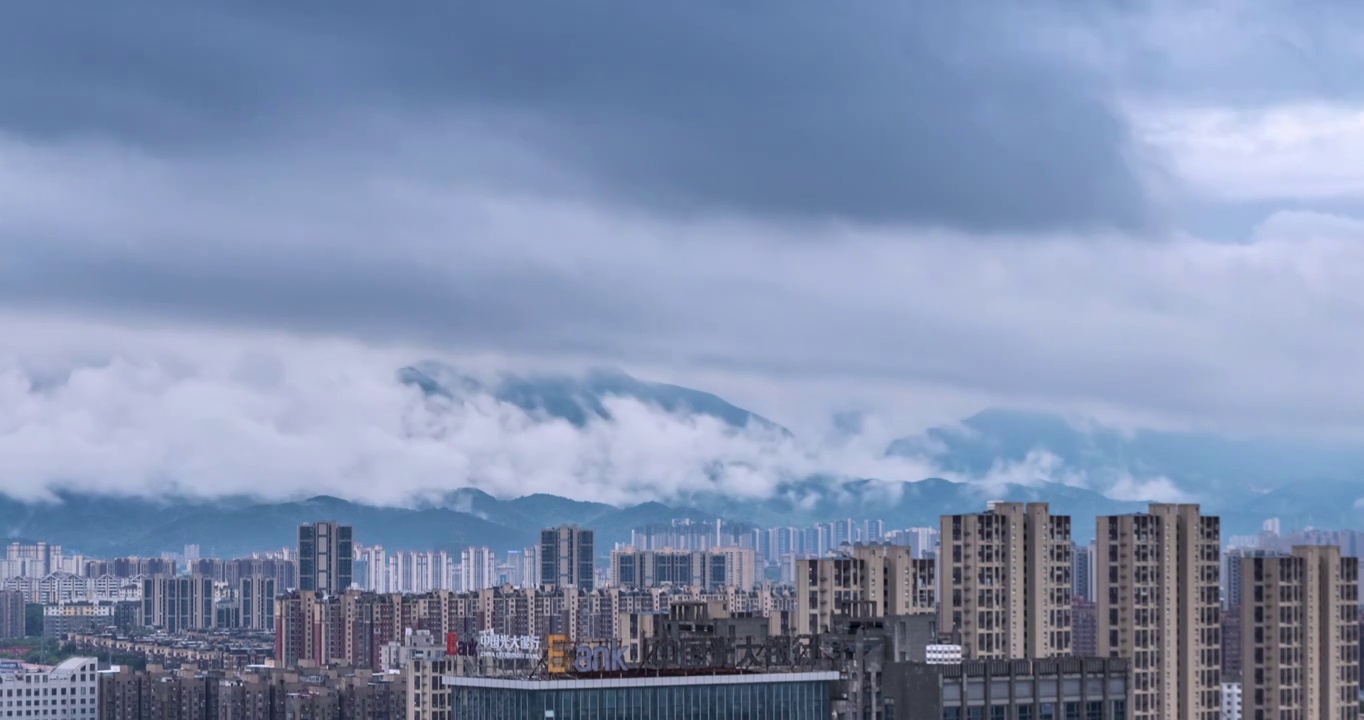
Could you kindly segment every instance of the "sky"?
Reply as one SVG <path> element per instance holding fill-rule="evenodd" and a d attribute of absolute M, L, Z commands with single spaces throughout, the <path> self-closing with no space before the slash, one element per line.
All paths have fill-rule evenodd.
<path fill-rule="evenodd" d="M 617 502 L 669 496 L 719 458 L 738 492 L 762 495 L 783 478 L 812 471 L 913 480 L 935 472 L 932 458 L 886 460 L 885 442 L 992 407 L 1043 409 L 1122 427 L 1196 429 L 1226 434 L 1359 438 L 1364 423 L 1364 129 L 1364 7 L 1349 2 L 1221 1 L 855 3 L 756 0 L 734 3 L 411 3 L 184 3 L 135 0 L 116 4 L 18 4 L 0 27 L 0 420 L 0 492 L 39 498 L 52 489 L 287 496 L 326 484 L 337 494 L 383 503 L 468 484 L 506 495 L 538 490 Z M 394 382 L 395 368 L 431 357 L 484 374 L 612 368 L 710 391 L 795 429 L 797 440 L 740 432 L 626 403 L 613 421 L 579 430 L 482 399 L 443 409 Z M 999 477 L 1083 482 L 1042 456 L 1030 468 L 1000 468 Z M 1177 495 L 1163 478 L 1137 478 L 1121 493 Z M 833 417 L 868 417 L 856 438 L 833 432 Z"/>

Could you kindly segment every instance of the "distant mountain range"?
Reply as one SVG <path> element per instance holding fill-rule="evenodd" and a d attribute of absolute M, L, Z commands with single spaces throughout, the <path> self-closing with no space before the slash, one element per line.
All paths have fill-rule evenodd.
<path fill-rule="evenodd" d="M 547 495 L 501 500 L 476 490 L 453 491 L 442 503 L 413 508 L 376 507 L 325 496 L 294 502 L 254 503 L 238 498 L 208 502 L 190 499 L 160 501 L 67 494 L 56 504 L 27 504 L 0 498 L 0 524 L 12 539 L 42 540 L 94 556 L 160 554 L 196 542 L 205 556 L 236 556 L 294 545 L 296 526 L 309 521 L 336 520 L 356 526 L 356 541 L 398 549 L 457 549 L 473 544 L 490 546 L 501 551 L 522 548 L 537 542 L 539 528 L 571 522 L 597 529 L 601 550 L 629 540 L 631 528 L 683 519 L 708 522 L 718 518 L 757 526 L 804 525 L 844 518 L 880 518 L 893 527 L 936 525 L 940 513 L 978 510 L 987 499 L 1046 500 L 1077 513 L 1136 511 L 1141 505 L 1110 501 L 1090 491 L 1068 487 L 1008 487 L 997 493 L 986 493 L 974 486 L 937 479 L 891 486 L 864 480 L 833 486 L 814 481 L 769 500 L 742 503 L 722 497 L 698 497 L 698 506 L 683 507 L 651 502 L 623 508 Z"/>
<path fill-rule="evenodd" d="M 197 542 L 205 555 L 232 556 L 293 545 L 296 525 L 330 518 L 355 525 L 357 541 L 398 549 L 456 549 L 473 543 L 502 550 L 519 549 L 535 542 L 539 528 L 570 522 L 597 528 L 602 549 L 628 540 L 631 528 L 678 519 L 725 520 L 762 526 L 801 526 L 843 518 L 885 520 L 889 528 L 936 525 L 939 514 L 978 511 L 990 499 L 1051 502 L 1055 512 L 1073 515 L 1077 540 L 1091 536 L 1094 515 L 1133 512 L 1145 507 L 1140 488 L 1159 487 L 1203 504 L 1207 512 L 1224 515 L 1224 535 L 1254 533 L 1264 518 L 1280 517 L 1285 528 L 1310 525 L 1331 528 L 1364 527 L 1364 512 L 1357 506 L 1364 492 L 1364 448 L 1275 441 L 1236 441 L 1209 435 L 1141 431 L 1129 433 L 1051 415 L 994 410 L 890 444 L 887 455 L 930 456 L 945 475 L 982 478 L 1003 464 L 1020 463 L 1041 452 L 1056 461 L 1012 483 L 974 484 L 929 477 L 917 482 L 889 483 L 872 478 L 811 477 L 788 480 L 770 497 L 754 501 L 706 491 L 674 500 L 620 507 L 542 494 L 503 500 L 474 489 L 460 489 L 403 508 L 370 506 L 326 496 L 287 502 L 262 502 L 245 497 L 149 499 L 66 494 L 55 503 L 26 503 L 0 496 L 0 526 L 12 539 L 47 540 L 90 555 L 157 554 Z M 631 397 L 673 413 L 708 415 L 736 428 L 758 428 L 788 437 L 790 432 L 773 421 L 698 390 L 642 381 L 615 371 L 595 371 L 582 376 L 504 376 L 494 381 L 476 380 L 440 363 L 423 363 L 400 370 L 398 378 L 430 395 L 455 399 L 483 392 L 537 415 L 565 420 L 578 426 L 610 417 L 609 396 Z M 1160 486 L 1141 483 L 1162 478 Z"/>

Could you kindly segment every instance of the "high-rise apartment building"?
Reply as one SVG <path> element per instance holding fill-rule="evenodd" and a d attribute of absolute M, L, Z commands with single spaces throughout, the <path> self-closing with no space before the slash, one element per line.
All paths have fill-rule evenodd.
<path fill-rule="evenodd" d="M 299 589 L 313 591 L 326 595 L 343 593 L 351 586 L 353 579 L 353 527 L 332 522 L 318 522 L 298 526 L 298 537 Z"/>
<path fill-rule="evenodd" d="M 1220 690 L 1221 661 L 1219 584 L 1220 518 L 1201 515 L 1198 504 L 1152 504 L 1146 513 L 1097 518 L 1096 551 L 1098 646 L 1099 655 L 1126 657 L 1132 664 L 1132 703 L 1129 716 L 1134 720 L 1217 720 L 1221 711 Z"/>
<path fill-rule="evenodd" d="M 717 590 L 732 584 L 731 560 L 746 553 L 751 567 L 753 550 L 734 548 L 689 551 L 681 550 L 640 550 L 628 547 L 611 551 L 611 578 L 614 585 L 626 588 L 641 589 L 668 586 L 700 588 L 706 590 Z"/>
<path fill-rule="evenodd" d="M 1261 555 L 1238 558 L 1242 602 L 1240 606 L 1243 713 L 1251 717 L 1280 718 L 1287 720 L 1352 720 L 1359 717 L 1358 559 L 1342 557 L 1336 546 L 1295 546 L 1291 554 Z"/>
<path fill-rule="evenodd" d="M 559 588 L 577 588 L 581 590 L 592 590 L 594 586 L 595 546 L 595 532 L 572 524 L 542 530 L 540 548 L 540 583 L 542 587 Z"/>
<path fill-rule="evenodd" d="M 945 516 L 941 517 L 939 567 L 940 590 L 939 625 L 943 632 L 960 631 L 964 655 L 968 659 L 1026 659 L 1063 657 L 1072 655 L 1072 549 L 1070 516 L 1051 515 L 1047 503 L 1014 503 L 992 502 L 985 513 Z"/>
<path fill-rule="evenodd" d="M 1226 550 L 1222 557 L 1222 573 L 1220 581 L 1222 608 L 1237 614 L 1241 605 L 1241 595 L 1242 587 L 1241 574 L 1243 558 L 1266 557 L 1273 557 L 1282 554 L 1276 550 L 1253 547 L 1239 547 Z"/>
<path fill-rule="evenodd" d="M 214 605 L 214 583 L 211 577 L 200 575 L 170 577 L 156 576 L 143 579 L 142 608 L 142 625 L 161 629 L 171 633 L 214 628 L 217 622 Z"/>
<path fill-rule="evenodd" d="M 871 617 L 931 613 L 935 605 L 935 561 L 912 558 L 912 548 L 883 544 L 852 546 L 844 556 L 797 560 L 797 628 L 804 633 L 828 633 L 836 616 Z"/>
<path fill-rule="evenodd" d="M 276 628 L 274 619 L 276 590 L 278 586 L 274 578 L 254 576 L 240 578 L 237 585 L 240 627 L 253 630 L 272 631 Z"/>
<path fill-rule="evenodd" d="M 26 637 L 26 596 L 21 590 L 0 590 L 0 640 L 6 640 Z"/>
<path fill-rule="evenodd" d="M 530 588 L 539 587 L 541 566 L 540 561 L 540 552 L 541 548 L 537 545 L 528 547 L 523 550 L 521 559 L 523 564 L 521 587 Z"/>
<path fill-rule="evenodd" d="M 1093 601 L 1095 592 L 1093 580 L 1094 554 L 1094 543 L 1086 545 L 1074 545 L 1072 549 L 1072 596 Z"/>
<path fill-rule="evenodd" d="M 497 586 L 496 563 L 492 548 L 484 547 L 470 547 L 461 551 L 460 571 L 461 577 L 461 591 L 470 592 Z"/>

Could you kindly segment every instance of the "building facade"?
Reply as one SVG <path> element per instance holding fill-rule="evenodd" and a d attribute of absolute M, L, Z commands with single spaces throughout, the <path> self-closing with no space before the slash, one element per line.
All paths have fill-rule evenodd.
<path fill-rule="evenodd" d="M 21 665 L 17 663 L 8 663 L 0 667 L 0 699 L 4 704 L 5 717 L 21 717 L 30 720 L 95 720 L 99 706 L 99 687 L 97 675 L 97 659 L 90 657 L 73 657 L 53 667 Z"/>
<path fill-rule="evenodd" d="M 830 632 L 836 617 L 843 616 L 870 618 L 933 612 L 936 598 L 935 560 L 914 558 L 911 547 L 885 544 L 858 544 L 837 557 L 799 560 L 796 580 L 797 624 L 800 632 L 811 634 Z"/>
<path fill-rule="evenodd" d="M 1096 542 L 1098 654 L 1129 659 L 1133 666 L 1131 717 L 1135 720 L 1216 720 L 1220 714 L 1221 658 L 1219 580 L 1220 548 L 1220 518 L 1201 515 L 1197 504 L 1152 504 L 1147 513 L 1097 518 Z"/>
<path fill-rule="evenodd" d="M 1052 516 L 1046 503 L 1010 503 L 994 502 L 985 513 L 941 516 L 941 551 L 938 559 L 940 586 L 939 625 L 946 631 L 960 631 L 967 659 L 1018 659 L 1063 657 L 1072 655 L 1071 600 L 1073 582 L 1070 516 Z"/>
<path fill-rule="evenodd" d="M 1291 554 L 1272 556 L 1259 555 L 1238 558 L 1240 586 L 1242 703 L 1245 714 L 1291 720 L 1345 720 L 1359 717 L 1359 642 L 1358 559 L 1341 557 L 1338 546 L 1296 546 Z"/>
<path fill-rule="evenodd" d="M 837 672 L 794 672 L 786 673 L 622 677 L 618 678 L 531 680 L 444 676 L 442 682 L 449 690 L 449 717 L 411 716 L 411 720 L 540 720 L 547 718 L 573 718 L 577 720 L 613 720 L 620 717 L 635 720 L 691 720 L 702 716 L 712 720 L 753 720 L 771 718 L 786 720 L 828 720 L 831 716 L 831 685 L 840 678 Z"/>
<path fill-rule="evenodd" d="M 896 720 L 1128 720 L 1129 662 L 1120 658 L 1059 658 L 1050 660 L 974 661 L 943 665 L 911 663 L 894 663 L 885 667 L 886 700 Z"/>
<path fill-rule="evenodd" d="M 0 640 L 5 640 L 26 637 L 26 597 L 22 590 L 0 590 Z"/>
<path fill-rule="evenodd" d="M 174 577 L 160 576 L 145 578 L 143 583 L 141 624 L 146 627 L 158 628 L 170 633 L 213 628 L 216 624 L 214 584 L 213 579 L 200 575 Z"/>
<path fill-rule="evenodd" d="M 353 582 L 354 541 L 352 527 L 334 522 L 319 522 L 298 526 L 298 559 L 299 589 L 329 594 L 338 594 L 349 589 Z"/>
<path fill-rule="evenodd" d="M 611 580 L 614 585 L 625 588 L 643 589 L 673 585 L 683 587 L 697 586 L 709 590 L 727 587 L 729 555 L 717 551 L 641 550 L 631 547 L 621 549 L 613 550 L 611 554 Z"/>
<path fill-rule="evenodd" d="M 595 531 L 574 525 L 567 525 L 541 530 L 540 554 L 540 586 L 551 588 L 574 588 L 586 591 L 592 590 L 595 583 L 594 573 L 595 565 Z"/>

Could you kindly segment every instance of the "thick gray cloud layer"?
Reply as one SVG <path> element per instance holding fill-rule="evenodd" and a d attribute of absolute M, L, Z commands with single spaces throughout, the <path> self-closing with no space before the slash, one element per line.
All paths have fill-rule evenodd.
<path fill-rule="evenodd" d="M 237 3 L 217 6 L 138 0 L 85 6 L 20 5 L 8 11 L 1 36 L 0 125 L 40 139 L 90 134 L 188 153 L 236 152 L 254 142 L 316 136 L 373 112 L 447 118 L 462 125 L 461 146 L 441 154 L 449 172 L 485 174 L 489 168 L 466 157 L 487 143 L 513 143 L 563 172 L 552 182 L 542 170 L 497 166 L 509 181 L 685 215 L 724 213 L 885 223 L 907 221 L 991 231 L 1146 226 L 1154 219 L 1141 176 L 1150 171 L 1101 77 L 1068 52 L 1064 32 L 1083 21 L 1052 7 L 965 3 L 830 3 L 754 0 L 738 3 L 641 3 L 598 0 L 571 3 L 425 2 L 399 9 L 366 1 L 315 4 Z"/>
<path fill-rule="evenodd" d="M 1341 18 L 1261 4 L 809 3 L 453 3 L 399 11 L 381 4 L 181 4 L 135 1 L 79 7 L 33 3 L 8 8 L 0 29 L 0 315 L 0 454 L 23 463 L 0 489 L 41 488 L 42 478 L 136 490 L 161 477 L 241 488 L 341 476 L 356 495 L 399 477 L 392 499 L 453 484 L 482 483 L 503 492 L 573 486 L 578 495 L 626 500 L 669 493 L 715 456 L 759 468 L 744 486 L 759 494 L 777 478 L 807 471 L 911 477 L 932 467 L 886 467 L 883 440 L 954 416 L 994 403 L 1074 410 L 1158 424 L 1247 431 L 1360 434 L 1364 387 L 1356 378 L 1364 311 L 1364 134 L 1358 97 L 1301 79 L 1281 45 L 1268 60 L 1255 54 L 1264 32 L 1299 33 L 1313 53 L 1354 63 Z M 788 425 L 835 410 L 866 411 L 884 430 L 855 451 L 727 434 L 645 408 L 622 408 L 638 425 L 597 427 L 582 435 L 489 405 L 479 415 L 433 414 L 391 380 L 395 366 L 442 354 L 522 361 L 619 364 L 639 374 L 713 389 Z M 1198 89 L 1242 64 L 1264 75 L 1264 84 Z M 1066 475 L 1042 459 L 1022 475 Z M 662 478 L 656 487 L 630 487 L 641 473 Z M 1201 238 L 1202 224 L 1222 225 L 1219 241 Z M 1126 497 L 1160 479 L 1134 479 Z"/>

